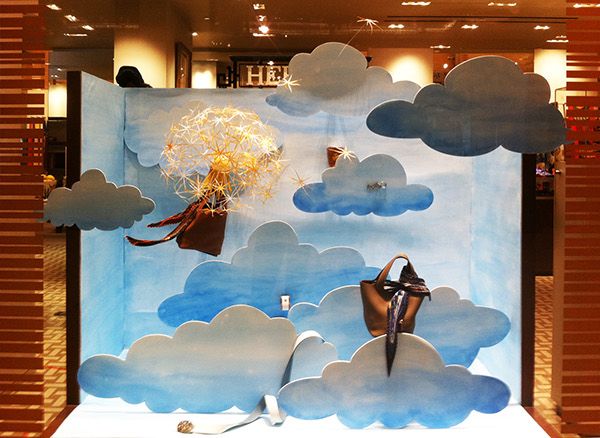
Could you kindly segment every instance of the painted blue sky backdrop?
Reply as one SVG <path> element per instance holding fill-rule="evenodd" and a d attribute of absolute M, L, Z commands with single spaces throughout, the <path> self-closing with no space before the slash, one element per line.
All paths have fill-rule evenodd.
<path fill-rule="evenodd" d="M 323 173 L 321 183 L 311 183 L 299 188 L 294 194 L 293 201 L 295 206 L 302 211 L 313 213 L 331 211 L 338 215 L 346 215 L 352 213 L 359 215 L 364 215 L 372 213 L 379 216 L 396 216 L 404 213 L 408 210 L 425 210 L 432 204 L 434 196 L 429 188 L 420 184 L 407 184 L 407 175 L 402 165 L 394 157 L 383 154 L 376 154 L 368 157 L 361 161 L 354 155 L 348 156 L 341 156 L 336 162 L 335 167 L 326 169 Z"/>
<path fill-rule="evenodd" d="M 439 287 L 432 290 L 432 301 L 425 299 L 417 315 L 415 333 L 432 344 L 441 356 L 446 364 L 471 365 L 481 348 L 495 345 L 507 335 L 510 329 L 510 322 L 504 313 L 491 308 L 476 306 L 469 300 L 461 299 L 454 289 L 447 287 Z M 314 330 L 321 334 L 325 340 L 334 344 L 341 359 L 348 360 L 362 344 L 372 339 L 364 323 L 362 303 L 359 286 L 345 286 L 329 292 L 318 305 L 302 303 L 293 306 L 288 316 L 299 331 Z"/>
<path fill-rule="evenodd" d="M 364 278 L 374 278 L 380 269 L 373 267 L 367 267 L 361 254 L 352 248 L 344 247 L 330 248 L 320 252 L 311 244 L 299 243 L 297 233 L 287 224 L 278 220 L 261 225 L 249 237 L 247 246 L 239 249 L 233 256 L 230 263 L 222 261 L 209 261 L 201 263 L 190 274 L 185 284 L 184 292 L 166 299 L 158 309 L 159 318 L 169 325 L 177 326 L 186 321 L 193 320 L 208 321 L 223 308 L 235 304 L 247 304 L 257 307 L 271 316 L 283 316 L 288 313 L 281 310 L 280 295 L 290 295 L 291 303 L 304 302 L 318 303 L 329 290 L 342 285 L 357 284 Z"/>
<path fill-rule="evenodd" d="M 460 423 L 474 410 L 485 413 L 497 413 L 508 405 L 510 390 L 503 382 L 492 377 L 471 374 L 466 368 L 453 365 L 445 367 L 440 357 L 429 343 L 414 335 L 402 334 L 398 336 L 398 347 L 391 375 L 386 374 L 385 337 L 376 338 L 363 346 L 352 358 L 350 362 L 340 361 L 327 365 L 321 377 L 296 380 L 283 387 L 278 396 L 282 407 L 289 415 L 303 419 L 319 419 L 335 414 L 342 423 L 352 428 L 364 428 L 378 421 L 388 428 L 401 428 L 413 421 L 430 428 L 446 428 Z"/>
<path fill-rule="evenodd" d="M 391 100 L 380 105 L 371 112 L 367 119 L 367 125 L 373 132 L 385 136 L 399 138 L 421 138 L 428 146 L 442 153 L 460 156 L 473 156 L 485 154 L 501 146 L 514 152 L 531 153 L 550 151 L 566 142 L 566 130 L 562 114 L 550 103 L 550 87 L 542 76 L 531 73 L 522 73 L 512 60 L 496 56 L 481 56 L 461 63 L 448 73 L 444 85 L 430 84 L 420 90 L 412 103 L 399 100 Z"/>
<path fill-rule="evenodd" d="M 154 412 L 171 412 L 178 408 L 193 412 L 216 413 L 235 406 L 250 412 L 265 394 L 277 394 L 297 338 L 294 327 L 286 318 L 271 319 L 257 309 L 247 306 L 236 306 L 224 310 L 209 323 L 191 322 L 180 326 L 172 337 L 161 335 L 150 335 L 142 338 L 132 345 L 124 360 L 114 356 L 100 355 L 89 358 L 81 365 L 78 376 L 81 388 L 88 393 L 98 397 L 108 398 L 119 397 L 132 404 L 144 402 Z M 292 375 L 303 377 L 319 375 L 324 366 L 335 357 L 335 351 L 330 344 L 319 342 L 303 341 L 298 348 L 298 356 L 294 355 Z"/>
<path fill-rule="evenodd" d="M 394 83 L 390 74 L 382 67 L 368 67 L 366 58 L 361 52 L 346 44 L 335 42 L 328 42 L 317 47 L 310 53 L 301 53 L 294 56 L 289 64 L 288 77 L 295 85 L 279 85 L 275 93 L 267 97 L 267 103 L 277 107 L 286 114 L 294 116 L 307 116 L 321 111 L 340 116 L 352 116 L 365 115 L 378 104 L 390 99 L 399 99 L 411 101 L 420 87 L 416 83 L 409 81 L 399 81 Z"/>
<path fill-rule="evenodd" d="M 76 182 L 71 189 L 60 187 L 51 192 L 44 210 L 44 220 L 49 220 L 54 226 L 65 225 L 76 225 L 83 230 L 89 230 L 96 228 L 103 230 L 113 230 L 120 227 L 128 228 L 154 210 L 155 204 L 151 199 L 143 197 L 139 189 L 130 185 L 118 186 L 111 182 L 107 182 L 103 172 L 97 169 L 90 169 L 82 174 L 80 181 Z"/>

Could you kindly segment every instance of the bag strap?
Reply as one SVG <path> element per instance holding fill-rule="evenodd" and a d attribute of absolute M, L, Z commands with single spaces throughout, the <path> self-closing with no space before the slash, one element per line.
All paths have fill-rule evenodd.
<path fill-rule="evenodd" d="M 400 258 L 405 259 L 412 268 L 412 265 L 407 254 L 403 253 L 399 253 L 399 254 L 392 258 L 380 272 L 374 280 L 375 282 L 375 286 L 378 291 L 382 291 L 384 288 L 385 281 L 395 261 Z"/>
<path fill-rule="evenodd" d="M 217 435 L 251 423 L 260 418 L 266 409 L 270 422 L 273 427 L 281 424 L 285 421 L 285 414 L 279 408 L 276 396 L 268 395 L 263 396 L 251 413 L 240 421 L 212 424 L 204 424 L 200 427 L 196 427 L 189 421 L 185 420 L 180 422 L 177 427 L 177 431 L 181 433 L 190 434 Z M 290 381 L 293 358 L 295 353 L 302 343 L 310 338 L 316 337 L 325 342 L 317 332 L 309 330 L 298 336 L 282 377 L 281 388 Z"/>

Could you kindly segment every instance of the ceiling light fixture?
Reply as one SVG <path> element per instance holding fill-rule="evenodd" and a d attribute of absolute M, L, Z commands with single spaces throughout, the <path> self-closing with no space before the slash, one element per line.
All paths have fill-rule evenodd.
<path fill-rule="evenodd" d="M 443 69 L 447 69 L 449 66 L 449 64 L 448 63 L 444 63 L 443 65 Z"/>
<path fill-rule="evenodd" d="M 273 66 L 274 65 L 274 61 L 270 60 L 266 63 L 270 66 Z"/>
<path fill-rule="evenodd" d="M 271 37 L 274 35 L 272 34 L 265 34 L 257 32 L 252 33 L 253 37 Z"/>
<path fill-rule="evenodd" d="M 61 9 L 58 5 L 51 3 L 46 5 L 49 9 L 57 11 L 61 10 Z"/>
<path fill-rule="evenodd" d="M 78 20 L 78 18 L 76 16 L 72 15 L 65 15 L 64 17 L 68 20 L 72 22 L 77 22 Z"/>
<path fill-rule="evenodd" d="M 545 41 L 548 43 L 567 43 L 570 41 L 567 39 L 550 39 Z"/>
<path fill-rule="evenodd" d="M 600 7 L 600 3 L 576 3 L 572 6 L 575 8 L 591 8 Z"/>
<path fill-rule="evenodd" d="M 517 4 L 516 2 L 508 3 L 494 2 L 490 2 L 489 1 L 488 6 L 507 7 L 513 7 L 517 6 Z"/>
<path fill-rule="evenodd" d="M 463 29 L 473 30 L 479 28 L 479 26 L 475 24 L 470 25 L 468 24 L 464 24 L 464 25 L 460 27 Z"/>
<path fill-rule="evenodd" d="M 268 34 L 269 30 L 269 26 L 268 26 L 264 24 L 260 26 L 259 25 L 258 30 L 263 34 Z"/>
<path fill-rule="evenodd" d="M 266 20 L 267 16 L 265 15 L 257 15 L 257 20 L 260 22 L 262 22 Z"/>
<path fill-rule="evenodd" d="M 192 35 L 194 37 L 198 36 L 198 32 L 192 32 L 191 36 Z"/>
<path fill-rule="evenodd" d="M 534 28 L 534 30 L 546 30 L 550 29 L 550 26 L 544 25 L 536 25 Z"/>
<path fill-rule="evenodd" d="M 565 35 L 558 35 L 554 37 L 557 39 L 567 39 L 567 36 Z"/>
<path fill-rule="evenodd" d="M 402 6 L 428 6 L 432 3 L 429 1 L 403 1 L 402 4 Z"/>
<path fill-rule="evenodd" d="M 84 30 L 91 31 L 95 30 L 93 26 L 89 25 L 86 24 L 81 26 Z"/>
<path fill-rule="evenodd" d="M 394 29 L 403 29 L 405 26 L 402 24 L 391 24 L 387 26 L 389 27 L 387 28 Z"/>
<path fill-rule="evenodd" d="M 443 45 L 439 44 L 441 45 L 430 46 L 431 49 L 449 49 L 452 47 L 450 46 Z"/>
<path fill-rule="evenodd" d="M 254 3 L 253 5 L 253 9 L 256 10 L 265 10 L 265 5 L 261 3 Z"/>
<path fill-rule="evenodd" d="M 85 33 L 64 33 L 64 36 L 71 37 L 86 37 L 89 35 Z"/>

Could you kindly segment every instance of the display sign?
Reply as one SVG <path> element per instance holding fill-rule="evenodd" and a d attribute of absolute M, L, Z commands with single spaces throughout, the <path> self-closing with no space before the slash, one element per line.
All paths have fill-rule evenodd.
<path fill-rule="evenodd" d="M 281 80 L 287 76 L 288 72 L 288 64 L 272 64 L 242 63 L 238 63 L 238 87 L 276 87 Z"/>

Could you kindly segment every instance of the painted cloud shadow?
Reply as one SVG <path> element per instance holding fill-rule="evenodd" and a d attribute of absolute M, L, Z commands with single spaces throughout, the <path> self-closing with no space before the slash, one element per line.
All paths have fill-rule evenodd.
<path fill-rule="evenodd" d="M 496 345 L 510 332 L 510 321 L 505 314 L 495 309 L 477 306 L 468 300 L 462 300 L 454 289 L 447 287 L 439 287 L 432 290 L 432 301 L 424 300 L 417 317 L 415 334 L 430 342 L 447 364 L 470 366 L 481 348 Z M 328 293 L 318 305 L 303 303 L 296 304 L 290 310 L 288 317 L 299 331 L 308 330 L 315 330 L 327 341 L 335 345 L 340 359 L 348 360 L 360 346 L 372 338 L 364 323 L 362 303 L 359 286 L 348 286 L 339 288 Z"/>
<path fill-rule="evenodd" d="M 276 394 L 280 387 L 297 338 L 293 325 L 284 318 L 270 318 L 258 310 L 249 306 L 234 306 L 223 311 L 209 323 L 194 321 L 180 326 L 172 337 L 161 335 L 144 336 L 133 344 L 124 360 L 108 355 L 100 355 L 89 358 L 80 367 L 78 378 L 82 389 L 92 395 L 105 398 L 119 397 L 129 403 L 135 404 L 143 402 L 154 412 L 171 412 L 178 408 L 193 412 L 214 413 L 223 411 L 235 406 L 245 411 L 251 411 L 265 394 Z M 292 364 L 291 374 L 297 377 L 319 376 L 325 365 L 336 358 L 335 349 L 329 344 L 309 338 L 298 345 Z"/>
<path fill-rule="evenodd" d="M 375 277 L 380 270 L 375 267 L 367 267 L 361 254 L 352 248 L 344 247 L 333 247 L 320 252 L 312 245 L 299 243 L 296 233 L 287 223 L 274 221 L 260 225 L 250 236 L 246 247 L 241 248 L 234 254 L 230 263 L 222 261 L 207 261 L 200 264 L 191 272 L 186 281 L 183 293 L 168 298 L 159 305 L 158 314 L 162 322 L 175 327 L 189 320 L 209 321 L 223 308 L 236 304 L 248 304 L 258 308 L 270 316 L 285 316 L 288 312 L 281 310 L 280 295 L 289 295 L 292 304 L 298 302 L 318 303 L 328 291 L 341 285 L 358 284 L 361 279 Z"/>
<path fill-rule="evenodd" d="M 97 169 L 90 169 L 82 174 L 80 181 L 76 182 L 71 189 L 60 187 L 51 192 L 44 210 L 44 220 L 50 221 L 55 226 L 65 225 L 69 226 L 76 225 L 82 230 L 89 230 L 96 228 L 103 230 L 113 230 L 120 227 L 129 229 L 136 221 L 140 221 L 144 215 L 151 213 L 155 209 L 155 204 L 151 199 L 143 197 L 139 189 L 130 185 L 118 186 L 111 182 L 107 182 L 104 173 Z"/>
<path fill-rule="evenodd" d="M 290 62 L 288 72 L 289 84 L 281 83 L 274 94 L 268 96 L 266 100 L 270 105 L 275 106 L 288 115 L 297 116 L 307 116 L 323 111 L 333 115 L 346 116 L 356 116 L 365 115 L 378 104 L 391 99 L 412 100 L 420 87 L 416 83 L 409 81 L 394 82 L 390 74 L 382 67 L 368 67 L 366 57 L 353 47 L 337 42 L 328 42 L 317 47 L 310 53 L 301 53 L 294 56 Z"/>
<path fill-rule="evenodd" d="M 420 138 L 430 147 L 440 152 L 457 156 L 473 156 L 485 154 L 501 146 L 512 151 L 522 153 L 533 153 L 549 151 L 566 142 L 566 129 L 562 114 L 550 103 L 550 87 L 544 78 L 538 74 L 524 73 L 509 59 L 496 56 L 481 56 L 460 64 L 448 73 L 444 85 L 430 84 L 420 90 L 412 103 L 396 100 L 382 103 L 367 116 L 367 125 L 371 131 L 384 136 L 399 138 Z"/>
<path fill-rule="evenodd" d="M 432 204 L 434 196 L 432 192 L 428 187 L 418 184 L 407 184 L 407 177 L 403 166 L 393 157 L 383 154 L 374 154 L 361 161 L 353 155 L 338 158 L 335 167 L 326 169 L 321 176 L 323 182 L 308 184 L 298 189 L 293 195 L 293 203 L 299 210 L 311 213 L 317 213 L 331 211 L 338 215 L 347 215 L 351 213 L 359 215 L 364 215 L 372 213 L 379 216 L 395 216 L 403 214 L 408 210 L 413 210 L 417 211 L 426 209 Z"/>
<path fill-rule="evenodd" d="M 335 414 L 342 423 L 351 428 L 363 428 L 378 422 L 389 428 L 401 428 L 414 421 L 428 428 L 447 428 L 462 422 L 474 410 L 484 413 L 495 413 L 507 406 L 510 396 L 509 387 L 497 378 L 472 374 L 464 367 L 453 365 L 445 366 L 436 351 L 429 343 L 414 335 L 402 334 L 398 338 L 398 348 L 391 375 L 387 377 L 385 355 L 385 337 L 379 337 L 370 341 L 359 349 L 349 362 L 343 361 L 333 362 L 326 366 L 321 377 L 297 380 L 286 385 L 280 390 L 279 399 L 281 406 L 288 414 L 301 419 L 319 419 Z"/>

